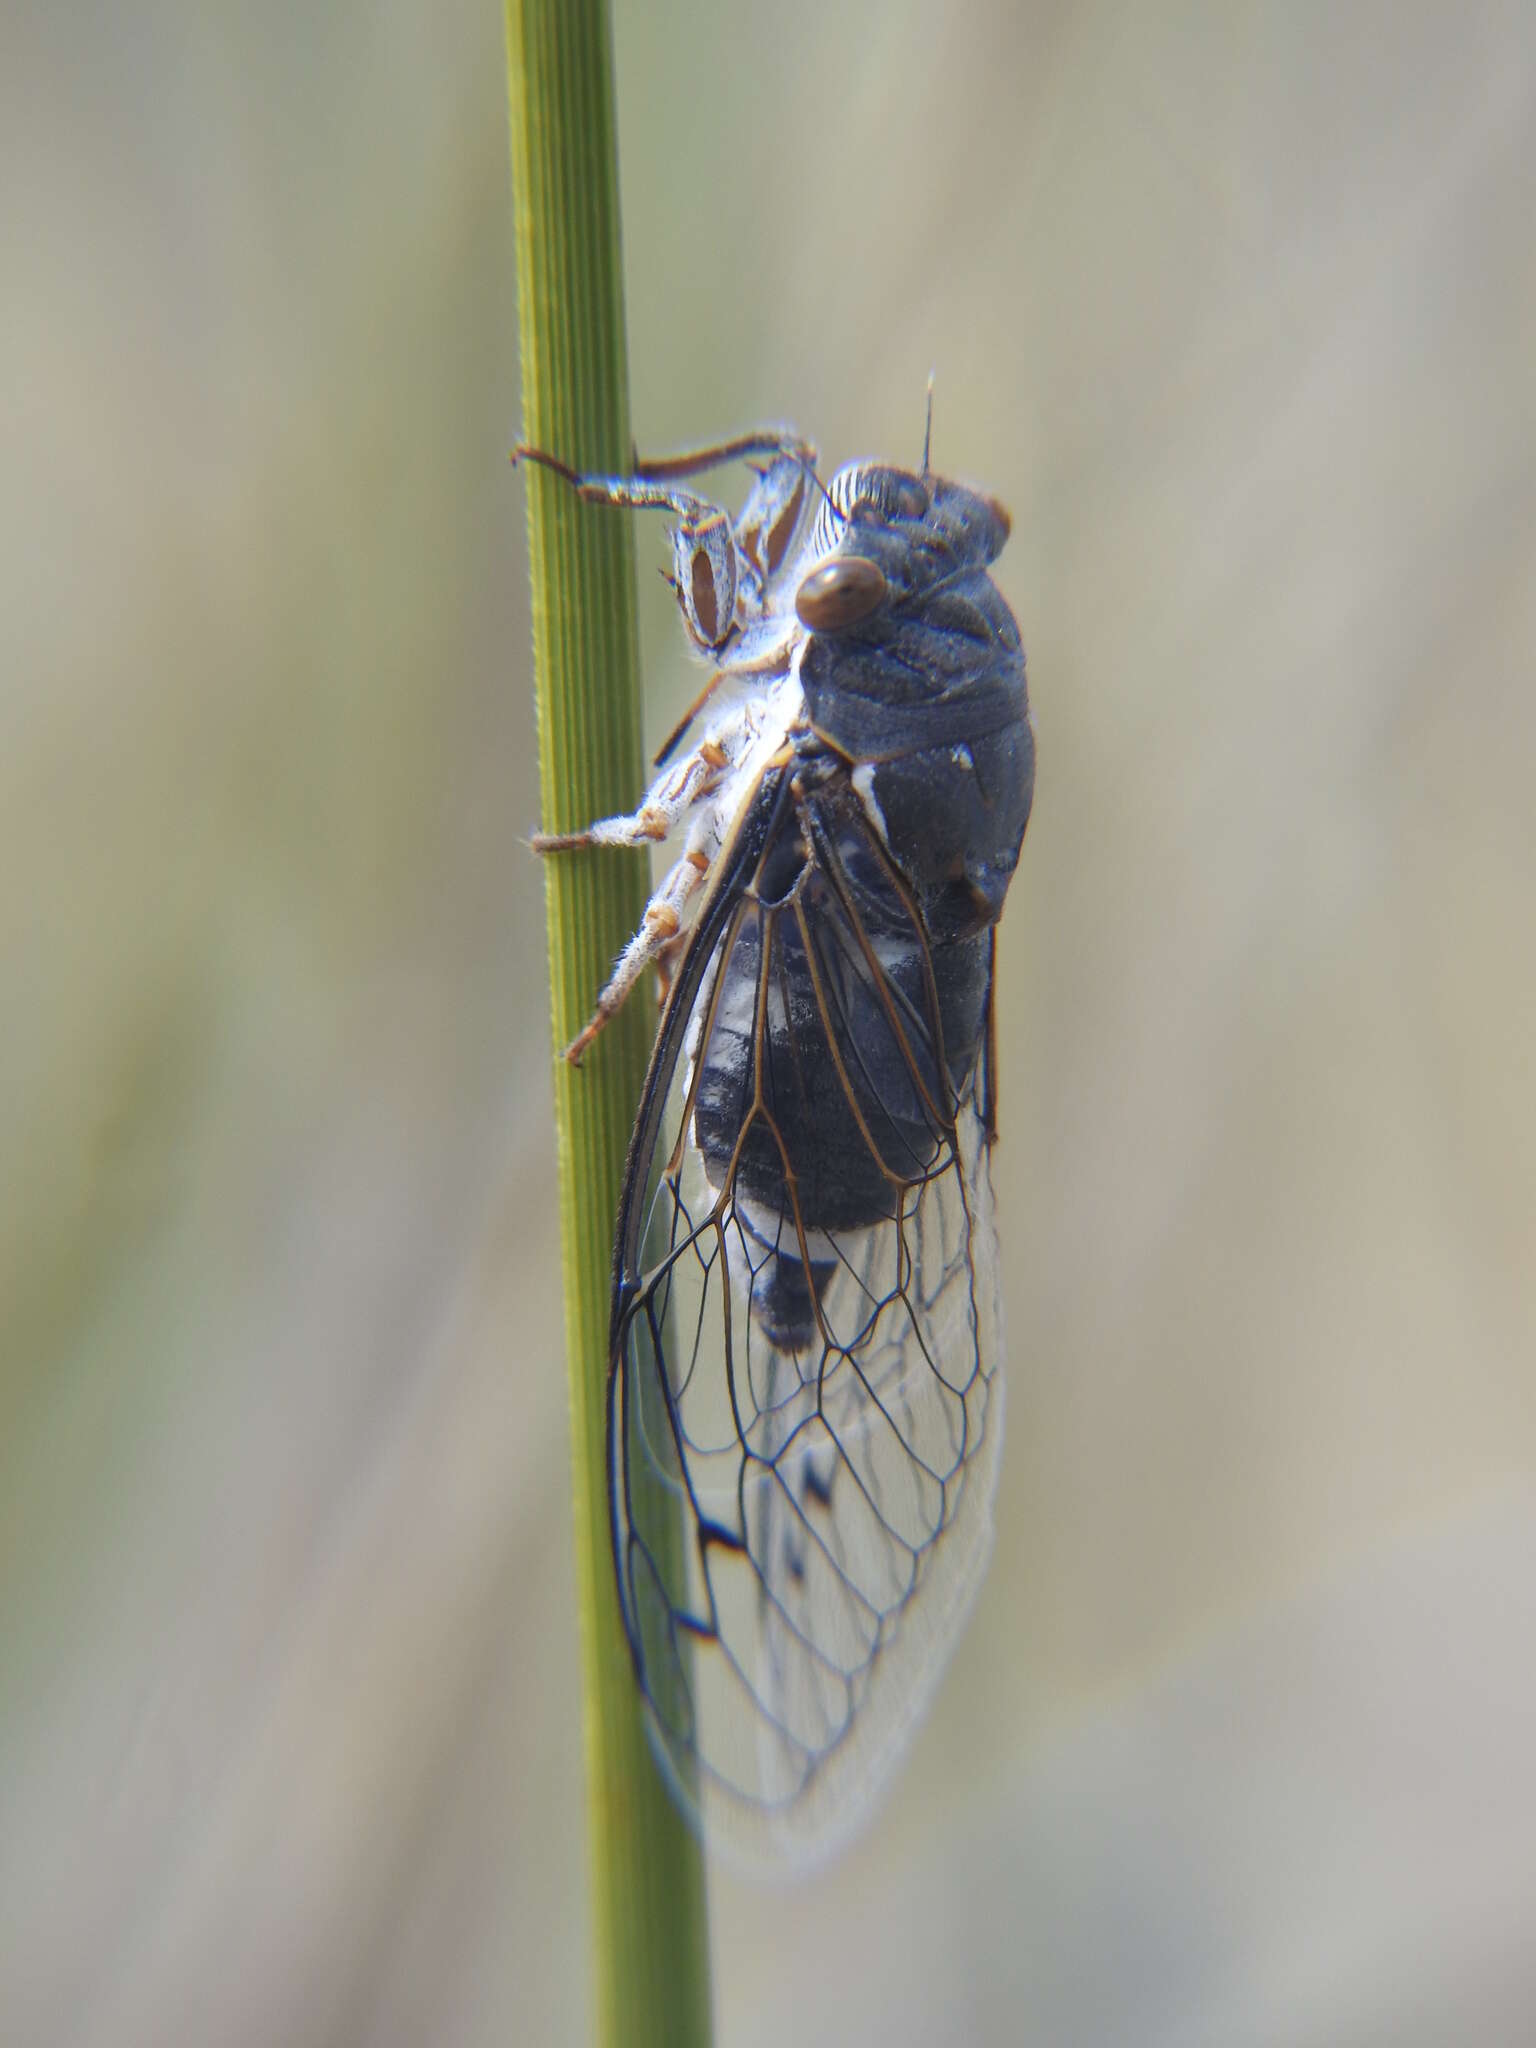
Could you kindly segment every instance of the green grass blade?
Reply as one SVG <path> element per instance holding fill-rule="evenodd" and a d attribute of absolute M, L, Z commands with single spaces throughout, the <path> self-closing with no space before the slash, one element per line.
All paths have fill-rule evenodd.
<path fill-rule="evenodd" d="M 573 1457 L 576 1567 L 583 1656 L 596 2040 L 684 2048 L 710 2039 L 706 1892 L 699 1848 L 665 1790 L 646 1744 L 610 1566 L 604 1433 L 611 1248 L 620 1179 L 654 1018 L 648 1001 L 638 994 L 575 1071 L 557 1064 L 555 1096 Z M 630 458 L 610 27 L 605 0 L 506 0 L 525 437 L 580 468 L 625 469 Z M 526 468 L 543 828 L 563 832 L 634 805 L 643 786 L 630 514 L 582 503 L 554 476 Z M 610 850 L 553 857 L 545 863 L 554 1045 L 574 1037 L 646 902 L 644 857 Z"/>

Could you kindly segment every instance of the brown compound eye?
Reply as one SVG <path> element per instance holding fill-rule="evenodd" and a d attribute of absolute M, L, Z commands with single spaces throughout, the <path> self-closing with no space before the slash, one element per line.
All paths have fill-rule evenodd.
<path fill-rule="evenodd" d="M 848 556 L 831 559 L 810 573 L 799 586 L 794 604 L 799 621 L 810 631 L 833 633 L 845 631 L 865 620 L 887 600 L 888 584 L 878 565 L 864 557 Z"/>

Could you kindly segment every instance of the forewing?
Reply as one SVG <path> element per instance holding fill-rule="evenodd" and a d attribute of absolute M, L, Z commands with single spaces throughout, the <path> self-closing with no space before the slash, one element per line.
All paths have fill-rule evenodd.
<path fill-rule="evenodd" d="M 819 836 L 791 894 L 764 902 L 752 881 L 783 870 L 784 835 L 800 831 L 782 795 L 763 792 L 756 835 L 703 919 L 653 1060 L 621 1217 L 609 1410 L 613 1531 L 620 1595 L 657 1753 L 683 1801 L 738 1861 L 759 1865 L 816 1856 L 859 1826 L 936 1687 L 985 1567 L 1002 1416 L 996 1258 L 977 1057 L 956 1079 L 941 1043 L 939 1009 L 922 923 L 872 832 L 844 818 L 835 836 Z"/>

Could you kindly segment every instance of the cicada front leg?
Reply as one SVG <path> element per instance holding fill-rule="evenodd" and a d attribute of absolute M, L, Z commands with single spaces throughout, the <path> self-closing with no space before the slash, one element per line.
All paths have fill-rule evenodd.
<path fill-rule="evenodd" d="M 633 509 L 670 511 L 676 523 L 671 532 L 675 570 L 671 579 L 689 634 L 703 653 L 714 655 L 734 629 L 742 564 L 729 513 L 721 506 L 662 478 L 582 474 L 545 452 L 522 444 L 513 453 L 513 461 L 531 461 L 564 478 L 585 500 Z"/>
<path fill-rule="evenodd" d="M 799 532 L 811 500 L 817 450 L 789 428 L 767 428 L 672 456 L 637 461 L 633 475 L 583 474 L 547 452 L 520 443 L 512 459 L 535 462 L 563 478 L 587 500 L 635 509 L 655 509 L 671 512 L 674 565 L 671 580 L 689 635 L 702 652 L 716 658 L 740 622 L 762 614 L 766 586 Z M 738 515 L 733 519 L 723 506 L 681 486 L 682 480 L 732 461 L 766 458 Z"/>
<path fill-rule="evenodd" d="M 760 612 L 767 584 L 788 554 L 803 525 L 813 499 L 818 455 L 815 445 L 787 426 L 754 429 L 746 434 L 665 457 L 636 460 L 636 474 L 640 479 L 663 481 L 691 477 L 733 461 L 748 461 L 755 470 L 755 481 L 732 525 L 732 535 L 739 559 L 738 580 L 744 593 L 750 587 Z"/>

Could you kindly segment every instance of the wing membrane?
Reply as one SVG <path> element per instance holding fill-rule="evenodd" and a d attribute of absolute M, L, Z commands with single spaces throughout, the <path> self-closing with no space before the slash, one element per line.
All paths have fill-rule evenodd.
<path fill-rule="evenodd" d="M 653 1058 L 620 1219 L 610 1392 L 611 1495 L 620 1596 L 657 1753 L 685 1802 L 743 1862 L 795 1861 L 828 1850 L 859 1825 L 935 1687 L 985 1566 L 1002 1414 L 996 1264 L 981 1081 L 986 1033 L 970 1028 L 959 1057 L 944 1039 L 967 1004 L 942 999 L 956 973 L 932 957 L 917 909 L 855 801 L 807 802 L 770 774 L 693 939 Z M 989 954 L 976 985 L 990 1004 Z"/>

